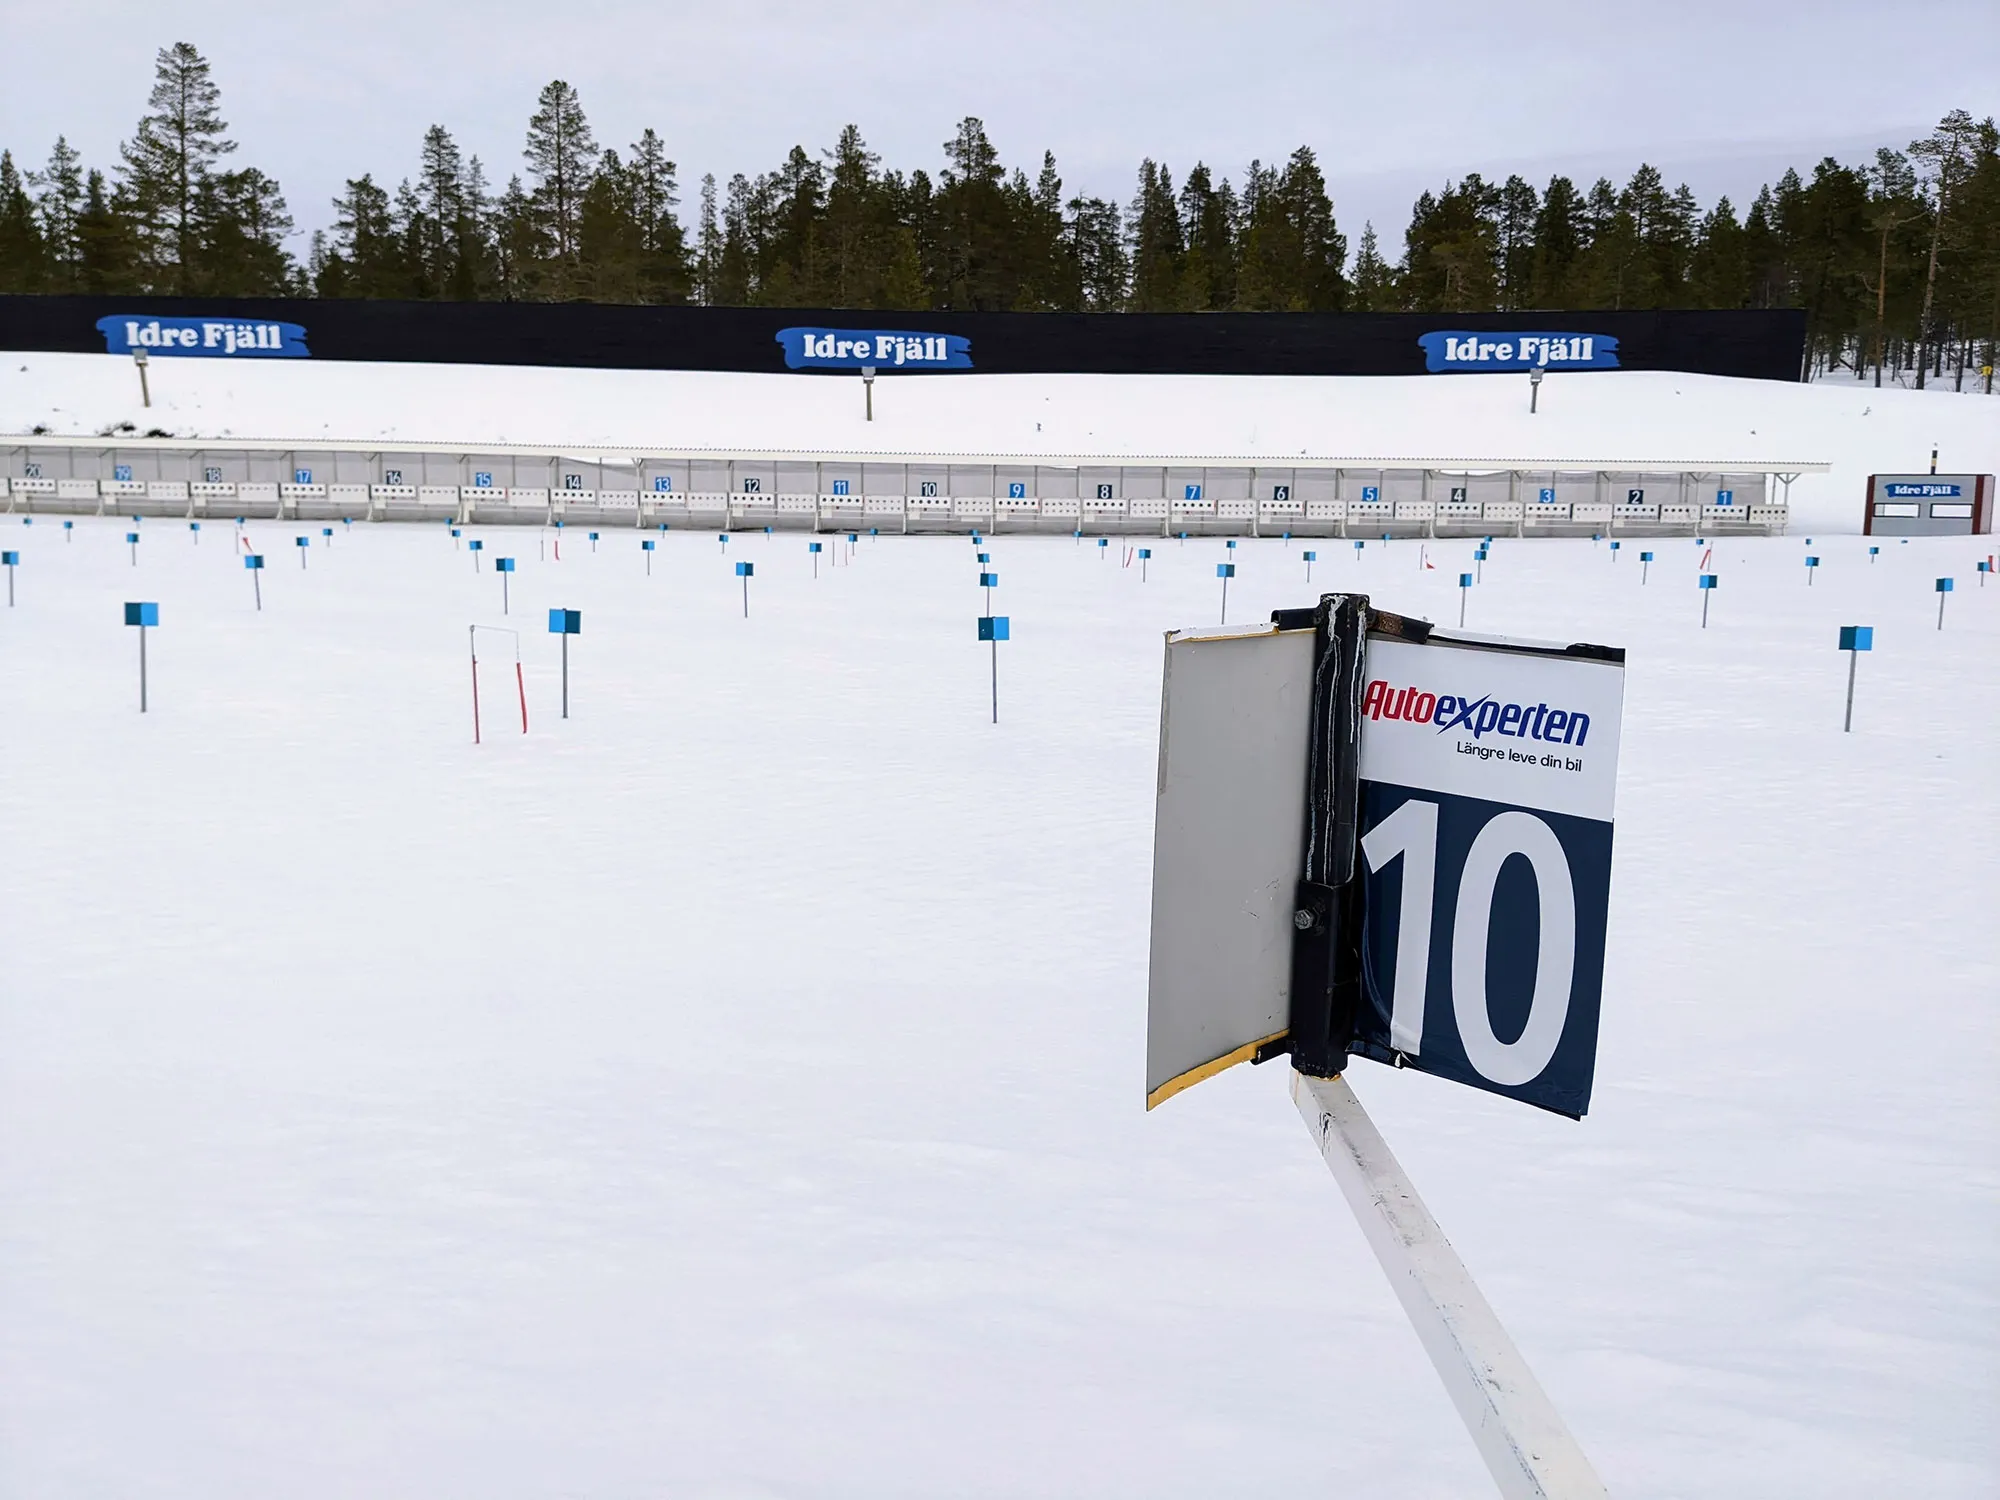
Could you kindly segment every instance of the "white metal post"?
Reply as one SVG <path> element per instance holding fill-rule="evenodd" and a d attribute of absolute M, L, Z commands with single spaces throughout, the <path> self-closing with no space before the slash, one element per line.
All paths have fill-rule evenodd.
<path fill-rule="evenodd" d="M 1505 1500 L 1604 1500 L 1608 1492 L 1344 1078 L 1312 1078 L 1292 1073 L 1293 1099 Z"/>

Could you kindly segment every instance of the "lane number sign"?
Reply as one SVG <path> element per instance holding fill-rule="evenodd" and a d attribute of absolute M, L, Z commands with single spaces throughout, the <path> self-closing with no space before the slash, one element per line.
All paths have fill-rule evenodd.
<path fill-rule="evenodd" d="M 1356 1050 L 1379 1061 L 1410 1067 L 1576 1117 L 1587 1111 L 1593 1077 L 1609 892 L 1623 669 L 1617 661 L 1482 648 L 1434 639 L 1429 644 L 1371 640 L 1361 706 L 1360 791 L 1364 1002 L 1357 1020 Z"/>

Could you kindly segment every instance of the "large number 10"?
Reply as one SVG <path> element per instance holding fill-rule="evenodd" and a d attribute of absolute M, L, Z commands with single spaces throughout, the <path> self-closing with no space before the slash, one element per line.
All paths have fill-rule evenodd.
<path fill-rule="evenodd" d="M 1574 968 L 1576 928 L 1575 898 L 1568 860 L 1554 831 L 1540 817 L 1511 809 L 1489 820 L 1474 839 L 1461 872 L 1451 940 L 1451 987 L 1454 1015 L 1466 1058 L 1481 1075 L 1502 1086 L 1526 1085 L 1546 1068 L 1560 1041 L 1568 1013 Z M 1379 871 L 1400 856 L 1405 858 L 1399 911 L 1391 1011 L 1391 1046 L 1407 1055 L 1420 1056 L 1428 985 L 1437 852 L 1438 803 L 1411 799 L 1373 828 L 1361 841 L 1370 872 Z M 1516 853 L 1528 859 L 1536 881 L 1539 907 L 1539 942 L 1532 1001 L 1526 1025 L 1515 1042 L 1501 1042 L 1494 1033 L 1487 1004 L 1486 967 L 1492 904 L 1501 867 Z"/>

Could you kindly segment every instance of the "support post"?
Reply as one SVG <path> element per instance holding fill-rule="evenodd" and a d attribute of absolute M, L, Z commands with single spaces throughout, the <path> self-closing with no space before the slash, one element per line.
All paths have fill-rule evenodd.
<path fill-rule="evenodd" d="M 1314 1078 L 1292 1073 L 1293 1099 L 1505 1500 L 1605 1500 L 1607 1490 L 1344 1078 Z"/>

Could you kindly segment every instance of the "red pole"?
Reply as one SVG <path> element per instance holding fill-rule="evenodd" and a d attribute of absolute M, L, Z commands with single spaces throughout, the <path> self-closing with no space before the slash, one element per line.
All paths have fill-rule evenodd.
<path fill-rule="evenodd" d="M 528 715 L 522 666 L 517 656 L 516 670 L 521 712 L 522 726 L 522 731 L 524 735 L 528 732 Z"/>

